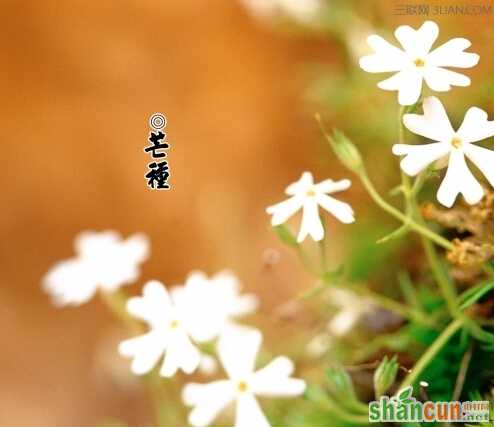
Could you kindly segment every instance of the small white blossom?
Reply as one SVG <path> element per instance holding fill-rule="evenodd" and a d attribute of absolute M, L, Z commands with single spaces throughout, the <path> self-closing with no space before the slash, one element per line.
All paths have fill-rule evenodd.
<path fill-rule="evenodd" d="M 57 306 L 70 305 L 79 305 L 89 301 L 98 290 L 113 292 L 122 286 L 133 282 L 139 277 L 139 265 L 148 258 L 149 248 L 148 238 L 141 234 L 136 234 L 123 241 L 117 232 L 108 231 L 104 232 L 82 232 L 77 236 L 75 241 L 76 257 L 56 264 L 45 276 L 43 280 L 43 289 L 51 295 L 54 302 Z"/>
<path fill-rule="evenodd" d="M 144 286 L 143 296 L 130 298 L 127 303 L 127 309 L 130 314 L 147 323 L 151 330 L 145 334 L 122 342 L 119 347 L 120 355 L 133 358 L 131 369 L 136 375 L 143 375 L 152 369 L 164 355 L 164 360 L 159 374 L 165 377 L 171 377 L 180 369 L 189 374 L 193 373 L 199 366 L 201 359 L 201 353 L 193 343 L 195 323 L 200 320 L 186 303 L 182 299 L 180 293 L 169 293 L 159 281 L 150 281 Z"/>
<path fill-rule="evenodd" d="M 306 346 L 305 350 L 307 355 L 312 358 L 316 359 L 320 358 L 325 355 L 332 345 L 332 338 L 329 334 L 325 333 L 321 333 L 313 337 Z"/>
<path fill-rule="evenodd" d="M 339 337 L 343 336 L 349 332 L 359 321 L 364 315 L 374 311 L 375 307 L 369 299 L 361 298 L 353 292 L 341 289 L 332 288 L 329 296 L 329 300 L 340 308 L 327 325 L 328 331 L 333 335 Z"/>
<path fill-rule="evenodd" d="M 378 87 L 385 90 L 399 91 L 398 100 L 401 105 L 410 105 L 415 103 L 420 97 L 423 81 L 433 90 L 439 92 L 449 91 L 452 86 L 470 86 L 470 79 L 466 76 L 443 67 L 470 68 L 476 65 L 479 60 L 479 55 L 463 51 L 471 45 L 470 41 L 464 38 L 454 38 L 431 51 L 432 47 L 438 36 L 439 30 L 437 24 L 431 21 L 426 21 L 417 31 L 406 25 L 398 27 L 395 32 L 395 36 L 402 46 L 403 50 L 396 47 L 378 35 L 372 35 L 368 37 L 367 41 L 375 53 L 361 58 L 360 65 L 363 70 L 373 73 L 396 72 L 393 76 L 379 83 Z"/>
<path fill-rule="evenodd" d="M 176 295 L 180 294 L 182 303 L 188 306 L 190 310 L 196 312 L 196 317 L 202 320 L 194 323 L 194 334 L 202 342 L 212 341 L 225 330 L 233 326 L 235 319 L 245 316 L 254 312 L 258 306 L 258 300 L 256 296 L 251 294 L 241 294 L 241 284 L 237 277 L 230 271 L 222 271 L 209 278 L 202 271 L 194 271 L 189 274 L 183 287 L 176 287 L 172 289 Z"/>
<path fill-rule="evenodd" d="M 298 181 L 288 186 L 285 191 L 287 195 L 292 196 L 287 200 L 269 207 L 266 210 L 268 214 L 272 215 L 271 223 L 274 227 L 285 222 L 299 210 L 303 210 L 301 226 L 297 240 L 300 244 L 309 234 L 316 241 L 322 240 L 324 236 L 324 229 L 319 214 L 319 206 L 333 215 L 339 220 L 344 223 L 350 223 L 354 222 L 354 212 L 349 204 L 339 201 L 328 195 L 337 192 L 348 189 L 351 185 L 350 180 L 346 179 L 335 182 L 329 179 L 323 181 L 317 184 L 314 184 L 312 173 L 304 172 Z"/>
<path fill-rule="evenodd" d="M 270 425 L 257 400 L 256 396 L 265 397 L 294 397 L 304 393 L 306 385 L 303 380 L 292 378 L 294 366 L 291 360 L 285 357 L 278 357 L 262 369 L 255 371 L 255 363 L 262 341 L 262 337 L 259 331 L 245 331 L 244 333 L 224 334 L 218 344 L 218 352 L 220 360 L 229 378 L 205 384 L 189 384 L 184 388 L 183 397 L 185 404 L 193 408 L 189 416 L 189 423 L 195 427 L 205 427 L 211 424 L 226 407 L 232 403 L 236 404 L 236 414 L 235 427 L 269 427 Z"/>
<path fill-rule="evenodd" d="M 241 0 L 245 7 L 253 14 L 261 18 L 273 18 L 279 15 L 286 15 L 294 19 L 303 23 L 308 23 L 315 19 L 322 6 L 322 0 Z"/>
<path fill-rule="evenodd" d="M 471 107 L 467 112 L 461 125 L 457 131 L 453 129 L 442 103 L 435 97 L 427 97 L 423 103 L 424 115 L 412 114 L 406 114 L 403 119 L 404 125 L 412 132 L 437 142 L 421 145 L 415 145 L 397 144 L 393 146 L 393 154 L 401 156 L 405 156 L 401 162 L 401 168 L 408 175 L 415 176 L 429 165 L 437 161 L 449 158 L 447 171 L 438 191 L 437 198 L 442 205 L 449 207 L 453 205 L 457 197 L 461 193 L 468 204 L 476 204 L 481 200 L 485 192 L 470 170 L 466 162 L 465 155 L 483 173 L 491 185 L 494 186 L 494 151 L 473 144 L 494 135 L 494 121 L 488 121 L 487 113 L 479 108 Z"/>

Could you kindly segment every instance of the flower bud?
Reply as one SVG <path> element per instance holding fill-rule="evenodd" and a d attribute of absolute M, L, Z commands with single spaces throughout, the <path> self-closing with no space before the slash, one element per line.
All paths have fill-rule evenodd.
<path fill-rule="evenodd" d="M 360 154 L 356 146 L 341 132 L 337 130 L 334 130 L 331 136 L 326 136 L 334 152 L 340 161 L 349 169 L 354 172 L 359 173 L 363 166 L 362 159 Z"/>
<path fill-rule="evenodd" d="M 385 356 L 379 366 L 376 370 L 374 374 L 374 382 L 375 394 L 377 400 L 394 384 L 399 366 L 396 360 L 396 355 L 390 360 Z"/>

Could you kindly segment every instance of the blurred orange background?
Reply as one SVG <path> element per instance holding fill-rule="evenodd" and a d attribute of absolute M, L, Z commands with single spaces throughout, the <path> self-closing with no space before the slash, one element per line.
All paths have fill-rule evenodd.
<path fill-rule="evenodd" d="M 151 238 L 152 254 L 134 291 L 147 279 L 157 278 L 168 284 L 181 282 L 191 269 L 202 269 L 211 274 L 226 267 L 236 271 L 248 290 L 259 294 L 265 314 L 309 284 L 292 254 L 282 249 L 269 227 L 265 206 L 281 200 L 284 187 L 298 178 L 303 170 L 314 170 L 316 179 L 342 177 L 346 172 L 329 157 L 323 161 L 316 157 L 327 149 L 314 124 L 313 113 L 300 98 L 305 86 L 303 66 L 306 62 L 338 63 L 335 45 L 325 35 L 288 37 L 251 18 L 238 2 L 230 0 L 188 0 L 62 1 L 52 0 L 23 2 L 8 0 L 2 1 L 2 21 L 0 86 L 4 101 L 0 116 L 2 139 L 2 207 L 0 211 L 0 319 L 3 345 L 0 354 L 0 426 L 31 427 L 92 427 L 107 416 L 118 416 L 137 426 L 150 419 L 146 398 L 138 386 L 116 382 L 111 372 L 105 355 L 116 349 L 103 346 L 114 320 L 97 299 L 80 308 L 55 309 L 39 287 L 42 276 L 56 261 L 73 256 L 73 238 L 79 231 L 115 229 L 125 235 L 144 231 Z M 150 158 L 143 152 L 148 136 L 148 116 L 158 111 L 167 115 L 171 192 L 149 191 L 143 178 Z M 263 254 L 270 247 L 281 251 L 281 261 L 273 268 L 265 269 Z M 357 199 L 362 189 L 352 188 L 345 199 Z M 129 362 L 122 361 L 124 371 Z"/>
<path fill-rule="evenodd" d="M 0 313 L 3 346 L 0 355 L 0 425 L 91 427 L 106 416 L 118 416 L 136 424 L 149 419 L 146 400 L 140 389 L 123 390 L 97 367 L 97 354 L 112 318 L 97 300 L 77 309 L 55 309 L 39 287 L 42 276 L 56 261 L 73 256 L 73 237 L 80 231 L 114 229 L 126 235 L 142 231 L 149 235 L 153 249 L 136 289 L 148 278 L 158 278 L 166 283 L 180 283 L 191 269 L 204 269 L 210 274 L 227 267 L 237 272 L 249 290 L 261 293 L 264 310 L 289 297 L 300 284 L 299 268 L 284 257 L 280 268 L 266 275 L 263 269 L 263 250 L 278 243 L 269 228 L 265 207 L 279 200 L 286 184 L 298 178 L 301 171 L 310 167 L 310 144 L 317 134 L 311 115 L 306 113 L 299 98 L 302 87 L 299 64 L 306 60 L 332 61 L 327 42 L 285 38 L 251 19 L 238 2 L 221 0 L 200 1 L 50 1 L 35 2 L 2 1 L 1 47 L 5 61 L 0 70 L 4 102 L 1 114 L 3 203 L 0 211 L 1 259 Z M 144 177 L 150 157 L 143 152 L 148 136 L 148 116 L 158 110 L 167 116 L 172 191 L 148 191 Z"/>

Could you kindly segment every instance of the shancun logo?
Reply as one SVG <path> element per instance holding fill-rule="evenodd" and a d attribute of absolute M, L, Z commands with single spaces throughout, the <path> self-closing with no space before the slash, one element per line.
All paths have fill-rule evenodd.
<path fill-rule="evenodd" d="M 418 401 L 412 396 L 413 390 L 412 385 L 402 390 L 394 397 L 383 396 L 377 401 L 369 402 L 369 421 L 372 422 L 479 422 L 489 422 L 489 416 L 490 410 L 489 401 L 468 401 L 464 402 L 454 401 L 446 402 Z"/>

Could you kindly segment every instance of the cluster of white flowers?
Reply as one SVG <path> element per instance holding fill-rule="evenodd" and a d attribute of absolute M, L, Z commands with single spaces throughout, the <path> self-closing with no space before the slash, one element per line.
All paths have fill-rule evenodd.
<path fill-rule="evenodd" d="M 230 272 L 220 272 L 209 279 L 203 272 L 190 273 L 183 285 L 167 288 L 155 279 L 144 284 L 142 296 L 130 298 L 127 302 L 127 313 L 148 325 L 148 331 L 142 335 L 125 340 L 119 346 L 119 354 L 132 359 L 131 369 L 137 376 L 148 373 L 161 363 L 159 375 L 170 378 L 180 370 L 190 375 L 203 365 L 204 370 L 214 371 L 215 361 L 209 354 L 204 354 L 204 343 L 216 344 L 216 352 L 228 378 L 206 384 L 187 384 L 183 392 L 184 403 L 192 408 L 188 421 L 195 427 L 207 427 L 231 402 L 236 404 L 236 427 L 270 427 L 255 396 L 278 397 L 293 397 L 303 393 L 307 384 L 302 380 L 293 378 L 294 365 L 287 357 L 279 357 L 257 372 L 255 364 L 263 337 L 258 330 L 237 324 L 236 320 L 255 311 L 258 304 L 256 296 L 242 294 L 239 280 Z M 485 192 L 466 164 L 468 158 L 484 175 L 494 187 L 494 152 L 473 144 L 494 135 L 494 121 L 488 121 L 486 112 L 476 107 L 469 108 L 460 127 L 455 131 L 440 100 L 434 96 L 422 100 L 423 114 L 404 114 L 403 125 L 414 133 L 435 142 L 421 145 L 395 144 L 392 150 L 395 155 L 402 156 L 401 167 L 406 174 L 414 177 L 432 164 L 449 166 L 437 194 L 438 202 L 450 208 L 460 193 L 470 205 L 479 202 Z M 397 72 L 392 77 L 379 83 L 379 87 L 386 90 L 397 90 L 399 103 L 403 105 L 413 105 L 420 99 L 423 81 L 433 90 L 440 92 L 450 90 L 452 86 L 468 86 L 470 81 L 468 77 L 443 67 L 471 68 L 478 63 L 478 55 L 463 51 L 471 45 L 467 39 L 456 38 L 431 51 L 439 32 L 436 23 L 427 20 L 417 31 L 408 26 L 400 26 L 394 33 L 403 51 L 376 35 L 369 36 L 368 42 L 375 52 L 360 59 L 360 66 L 367 72 Z M 43 278 L 43 287 L 52 297 L 55 305 L 78 305 L 88 302 L 97 292 L 112 293 L 137 280 L 141 263 L 148 258 L 149 242 L 145 236 L 138 234 L 123 240 L 115 231 L 80 233 L 75 242 L 77 257 L 57 263 Z M 302 242 L 310 235 L 315 242 L 324 239 L 325 231 L 319 212 L 319 206 L 345 224 L 354 222 L 354 212 L 350 205 L 333 198 L 330 194 L 348 189 L 352 183 L 347 179 L 336 181 L 328 179 L 316 184 L 311 173 L 305 171 L 300 179 L 286 187 L 288 199 L 267 208 L 273 226 L 281 225 L 301 210 L 302 218 L 297 241 Z M 345 334 L 372 305 L 356 301 L 352 294 L 339 292 L 341 309 L 327 326 L 334 336 Z M 319 6 L 319 0 L 299 2 L 288 0 L 267 1 L 243 0 L 249 3 L 262 5 L 265 11 L 282 11 L 304 16 Z M 315 352 L 320 352 L 321 342 L 314 342 Z"/>
<path fill-rule="evenodd" d="M 160 372 L 162 376 L 171 377 L 180 369 L 190 375 L 200 366 L 201 354 L 195 343 L 201 344 L 212 341 L 229 330 L 240 330 L 234 323 L 234 319 L 255 311 L 258 299 L 252 295 L 240 295 L 240 285 L 235 276 L 227 272 L 222 272 L 209 279 L 201 272 L 193 272 L 187 279 L 184 285 L 172 287 L 169 292 L 160 282 L 150 281 L 144 287 L 143 296 L 130 298 L 127 304 L 127 308 L 130 314 L 148 324 L 150 331 L 144 335 L 122 342 L 119 350 L 122 355 L 133 358 L 132 371 L 136 374 L 143 374 L 149 372 L 165 354 L 164 362 Z"/>
<path fill-rule="evenodd" d="M 414 176 L 433 163 L 438 167 L 449 166 L 437 194 L 438 201 L 446 207 L 451 207 L 460 193 L 468 204 L 477 204 L 484 195 L 484 190 L 470 170 L 466 162 L 465 156 L 484 174 L 491 186 L 494 186 L 494 152 L 473 144 L 494 135 L 494 121 L 488 121 L 486 112 L 476 107 L 472 107 L 468 110 L 460 127 L 455 131 L 452 127 L 442 103 L 435 97 L 427 97 L 422 101 L 423 115 L 413 114 L 404 114 L 403 124 L 412 132 L 435 142 L 431 144 L 417 145 L 397 144 L 393 146 L 393 154 L 400 156 L 405 156 L 401 162 L 401 168 L 407 175 Z M 439 34 L 439 29 L 436 23 L 427 20 L 417 31 L 407 25 L 398 27 L 395 32 L 395 36 L 402 46 L 402 51 L 377 35 L 371 35 L 367 41 L 376 53 L 361 58 L 360 65 L 367 72 L 398 72 L 390 78 L 377 84 L 381 89 L 399 91 L 399 103 L 403 105 L 412 105 L 418 101 L 421 94 L 423 81 L 433 90 L 439 92 L 449 91 L 452 86 L 470 86 L 470 78 L 443 67 L 471 68 L 479 62 L 479 54 L 464 52 L 471 44 L 469 40 L 462 38 L 455 38 L 430 51 Z"/>
<path fill-rule="evenodd" d="M 437 194 L 438 201 L 447 208 L 452 206 L 460 193 L 468 204 L 478 203 L 484 195 L 484 190 L 470 170 L 466 162 L 466 157 L 484 174 L 491 186 L 494 186 L 494 152 L 473 144 L 494 135 L 494 121 L 488 121 L 487 112 L 474 106 L 468 110 L 462 124 L 457 131 L 453 129 L 443 106 L 437 97 L 427 97 L 422 101 L 423 114 L 404 114 L 403 125 L 412 132 L 436 142 L 429 144 L 417 145 L 395 144 L 392 149 L 394 155 L 405 156 L 401 162 L 401 168 L 408 175 L 415 176 L 434 163 L 436 167 L 449 167 Z M 407 25 L 396 28 L 395 35 L 404 50 L 398 48 L 377 35 L 370 35 L 367 40 L 375 53 L 360 58 L 360 67 L 371 73 L 396 72 L 393 76 L 379 83 L 379 88 L 398 91 L 398 102 L 405 106 L 417 103 L 421 95 L 424 80 L 431 90 L 440 92 L 449 91 L 452 86 L 470 86 L 470 78 L 444 67 L 471 68 L 479 62 L 479 55 L 464 51 L 472 44 L 465 38 L 455 38 L 432 50 L 431 49 L 439 34 L 438 24 L 427 20 L 417 31 Z M 354 221 L 353 209 L 348 205 L 327 195 L 331 193 L 348 189 L 351 183 L 346 179 L 337 182 L 326 180 L 314 185 L 312 174 L 305 172 L 299 180 L 287 187 L 286 192 L 291 197 L 287 200 L 267 208 L 267 213 L 272 215 L 272 226 L 283 224 L 299 210 L 303 210 L 302 221 L 297 241 L 301 242 L 309 235 L 317 242 L 324 238 L 325 231 L 319 215 L 319 206 L 331 213 L 342 222 L 347 224 Z"/>
<path fill-rule="evenodd" d="M 127 302 L 127 313 L 148 325 L 149 329 L 145 334 L 123 341 L 119 347 L 120 354 L 133 359 L 131 369 L 134 374 L 141 375 L 148 373 L 163 359 L 159 372 L 162 377 L 171 377 L 180 370 L 189 375 L 202 367 L 202 371 L 215 372 L 216 359 L 200 350 L 202 344 L 216 342 L 217 354 L 230 380 L 217 381 L 207 384 L 187 384 L 183 393 L 184 404 L 193 407 L 189 420 L 193 427 L 207 427 L 229 403 L 236 402 L 236 427 L 269 427 L 269 423 L 254 396 L 287 397 L 301 395 L 305 390 L 305 381 L 290 377 L 294 370 L 293 364 L 287 357 L 280 357 L 255 373 L 255 361 L 261 345 L 262 335 L 258 330 L 237 324 L 236 319 L 254 312 L 259 304 L 255 295 L 241 293 L 240 281 L 230 272 L 223 271 L 210 278 L 200 271 L 191 272 L 183 285 L 172 286 L 167 290 L 163 284 L 155 280 L 147 282 L 144 286 L 142 296 L 129 298 Z M 135 281 L 139 274 L 139 265 L 149 254 L 149 242 L 143 235 L 136 235 L 124 240 L 115 232 L 85 232 L 76 237 L 77 258 L 58 263 L 48 272 L 43 281 L 43 287 L 52 297 L 56 305 L 77 305 L 87 302 L 98 291 L 110 293 L 115 292 L 122 286 Z"/>

